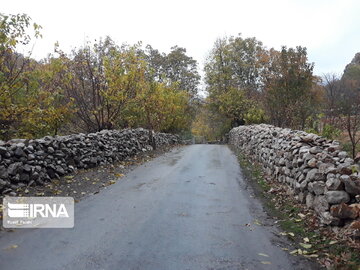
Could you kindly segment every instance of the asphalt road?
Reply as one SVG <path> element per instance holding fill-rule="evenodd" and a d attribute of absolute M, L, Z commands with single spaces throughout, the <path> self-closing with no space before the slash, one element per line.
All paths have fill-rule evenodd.
<path fill-rule="evenodd" d="M 289 245 L 279 234 L 278 230 L 264 212 L 260 202 L 252 196 L 252 192 L 244 180 L 236 158 L 228 147 L 223 145 L 192 145 L 176 149 L 138 167 L 120 181 L 97 194 L 86 198 L 75 205 L 75 227 L 71 229 L 19 229 L 14 232 L 4 233 L 0 239 L 0 270 L 45 269 L 151 269 L 155 270 L 200 269 L 287 269 L 312 269 L 313 265 L 308 264 L 306 260 L 290 255 L 280 248 Z M 17 245 L 17 248 L 9 249 L 10 245 Z"/>

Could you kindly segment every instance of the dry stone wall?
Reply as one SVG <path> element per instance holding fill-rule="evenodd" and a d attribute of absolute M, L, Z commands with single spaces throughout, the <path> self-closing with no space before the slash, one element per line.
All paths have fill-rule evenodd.
<path fill-rule="evenodd" d="M 0 194 L 6 194 L 10 193 L 18 187 L 27 185 L 38 184 L 44 184 L 44 182 L 71 173 L 77 169 L 84 169 L 115 162 L 123 160 L 128 157 L 133 156 L 141 152 L 152 150 L 152 148 L 149 144 L 149 131 L 144 129 L 137 129 L 113 130 L 104 130 L 100 132 L 87 134 L 77 134 L 65 136 L 46 137 L 39 139 L 31 140 L 17 139 L 6 142 L 0 141 Z M 176 144 L 180 142 L 179 137 L 176 135 L 161 133 L 155 133 L 154 138 L 157 146 Z"/>
<path fill-rule="evenodd" d="M 247 156 L 260 162 L 264 167 L 266 174 L 280 182 L 288 185 L 296 198 L 302 203 L 315 210 L 323 224 L 338 226 L 349 223 L 359 225 L 360 219 L 360 166 L 342 150 L 339 142 L 328 140 L 315 134 L 311 134 L 301 131 L 280 128 L 269 125 L 262 124 L 258 125 L 241 126 L 232 129 L 229 134 L 229 143 L 237 147 Z"/>

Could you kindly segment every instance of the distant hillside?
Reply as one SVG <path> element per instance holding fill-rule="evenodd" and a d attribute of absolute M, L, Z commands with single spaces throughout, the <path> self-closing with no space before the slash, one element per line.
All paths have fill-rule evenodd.
<path fill-rule="evenodd" d="M 346 66 L 344 71 L 343 78 L 348 79 L 355 79 L 359 80 L 360 78 L 360 53 L 356 53 L 356 54 L 352 61 Z"/>

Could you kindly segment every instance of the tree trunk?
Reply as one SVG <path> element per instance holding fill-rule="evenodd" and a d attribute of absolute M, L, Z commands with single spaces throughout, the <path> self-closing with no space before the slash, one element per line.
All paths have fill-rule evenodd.
<path fill-rule="evenodd" d="M 156 150 L 156 143 L 155 139 L 153 135 L 153 130 L 151 129 L 149 129 L 149 143 L 153 148 L 153 150 Z"/>

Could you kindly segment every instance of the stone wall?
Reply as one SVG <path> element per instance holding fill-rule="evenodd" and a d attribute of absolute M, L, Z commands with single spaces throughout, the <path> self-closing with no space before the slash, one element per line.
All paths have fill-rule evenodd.
<path fill-rule="evenodd" d="M 359 225 L 360 207 L 359 201 L 360 193 L 360 173 L 359 165 L 342 150 L 339 142 L 328 140 L 317 135 L 294 130 L 278 128 L 270 125 L 261 124 L 261 125 L 242 126 L 232 129 L 229 134 L 229 143 L 239 148 L 247 156 L 260 162 L 263 166 L 267 175 L 280 182 L 288 185 L 294 196 L 302 203 L 315 210 L 323 224 L 339 226 L 353 221 Z"/>
<path fill-rule="evenodd" d="M 31 140 L 17 139 L 6 142 L 0 141 L 0 194 L 6 194 L 20 186 L 36 184 L 44 184 L 44 182 L 74 172 L 77 168 L 84 169 L 115 162 L 123 160 L 128 157 L 136 155 L 137 153 L 152 150 L 152 148 L 149 144 L 149 134 L 148 130 L 140 129 L 110 130 L 104 130 L 100 132 L 87 134 L 78 134 L 52 137 L 48 136 L 40 139 Z M 157 146 L 160 146 L 179 143 L 179 137 L 176 135 L 161 133 L 155 133 L 154 136 Z"/>

